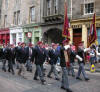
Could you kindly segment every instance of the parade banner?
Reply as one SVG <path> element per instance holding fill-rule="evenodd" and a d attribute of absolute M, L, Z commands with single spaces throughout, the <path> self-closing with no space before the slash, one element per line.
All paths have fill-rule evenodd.
<path fill-rule="evenodd" d="M 65 37 L 65 38 L 70 40 L 70 36 L 69 27 L 69 23 L 67 13 L 67 2 L 65 0 L 65 6 L 64 4 L 65 9 L 64 20 L 64 24 L 62 32 L 62 36 Z"/>
<path fill-rule="evenodd" d="M 88 47 L 92 45 L 92 44 L 96 44 L 97 45 L 98 44 L 97 39 L 96 24 L 96 14 L 94 14 L 92 22 L 90 29 L 90 32 L 88 38 Z"/>

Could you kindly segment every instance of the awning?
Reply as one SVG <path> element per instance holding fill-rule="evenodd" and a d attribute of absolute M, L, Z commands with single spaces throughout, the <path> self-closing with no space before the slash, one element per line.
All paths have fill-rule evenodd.
<path fill-rule="evenodd" d="M 0 34 L 9 34 L 10 33 L 9 29 L 0 29 Z"/>

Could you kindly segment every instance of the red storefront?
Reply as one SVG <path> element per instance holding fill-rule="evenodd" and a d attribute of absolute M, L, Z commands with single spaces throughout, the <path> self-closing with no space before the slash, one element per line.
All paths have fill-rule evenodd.
<path fill-rule="evenodd" d="M 0 29 L 0 44 L 6 43 L 5 44 L 9 43 L 10 37 L 10 32 L 8 28 L 6 29 Z"/>

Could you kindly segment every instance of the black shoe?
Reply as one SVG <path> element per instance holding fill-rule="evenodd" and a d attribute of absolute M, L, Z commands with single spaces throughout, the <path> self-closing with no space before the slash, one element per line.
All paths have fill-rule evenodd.
<path fill-rule="evenodd" d="M 43 80 L 41 81 L 42 85 L 46 85 L 46 80 Z"/>
<path fill-rule="evenodd" d="M 55 80 L 61 80 L 59 78 L 55 78 Z"/>
<path fill-rule="evenodd" d="M 38 80 L 38 78 L 34 77 L 34 80 Z"/>
<path fill-rule="evenodd" d="M 72 77 L 75 77 L 75 75 L 72 75 Z"/>
<path fill-rule="evenodd" d="M 89 78 L 85 78 L 86 81 L 91 80 Z"/>
<path fill-rule="evenodd" d="M 12 72 L 12 75 L 15 75 L 15 72 Z"/>
<path fill-rule="evenodd" d="M 66 92 L 74 92 L 70 89 L 66 89 Z"/>
<path fill-rule="evenodd" d="M 8 72 L 12 72 L 9 70 L 8 68 Z"/>
<path fill-rule="evenodd" d="M 47 75 L 48 78 L 53 78 L 51 76 Z"/>
<path fill-rule="evenodd" d="M 81 80 L 83 80 L 79 77 L 76 77 L 76 79 Z"/>
<path fill-rule="evenodd" d="M 61 89 L 65 90 L 67 89 L 62 86 L 61 87 L 61 88 Z"/>
<path fill-rule="evenodd" d="M 6 72 L 6 69 L 4 68 L 2 68 L 2 71 Z"/>

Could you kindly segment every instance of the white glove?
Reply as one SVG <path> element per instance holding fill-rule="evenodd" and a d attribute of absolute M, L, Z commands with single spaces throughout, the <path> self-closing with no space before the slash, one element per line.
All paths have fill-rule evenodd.
<path fill-rule="evenodd" d="M 65 47 L 64 45 L 65 50 L 69 49 L 70 47 L 70 45 L 66 45 Z"/>
<path fill-rule="evenodd" d="M 96 56 L 92 53 L 90 53 L 90 56 L 92 57 Z"/>
<path fill-rule="evenodd" d="M 78 55 L 76 55 L 76 58 L 81 61 L 83 61 L 83 59 Z"/>
<path fill-rule="evenodd" d="M 100 56 L 100 52 L 99 54 L 98 51 L 96 52 L 98 56 Z"/>
<path fill-rule="evenodd" d="M 84 51 L 85 52 L 89 51 L 91 49 L 89 48 L 85 48 Z"/>

